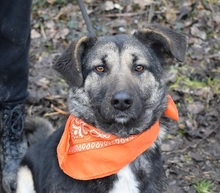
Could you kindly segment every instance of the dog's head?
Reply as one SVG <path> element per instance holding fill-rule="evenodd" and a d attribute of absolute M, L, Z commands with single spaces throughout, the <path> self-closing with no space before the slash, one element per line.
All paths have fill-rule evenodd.
<path fill-rule="evenodd" d="M 156 25 L 151 25 L 146 28 L 135 32 L 132 36 L 128 35 L 123 35 L 107 36 L 96 38 L 83 37 L 72 43 L 62 55 L 55 64 L 55 68 L 70 85 L 69 106 L 71 113 L 104 131 L 123 137 L 133 134 L 139 133 L 150 127 L 162 114 L 166 106 L 166 87 L 163 78 L 163 67 L 167 60 L 167 58 L 176 59 L 181 62 L 184 60 L 187 45 L 186 36 L 175 32 L 172 30 Z"/>

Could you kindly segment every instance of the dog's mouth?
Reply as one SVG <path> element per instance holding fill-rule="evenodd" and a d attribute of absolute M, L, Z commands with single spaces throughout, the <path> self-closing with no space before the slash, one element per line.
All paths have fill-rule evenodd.
<path fill-rule="evenodd" d="M 115 113 L 112 113 L 111 117 L 111 121 L 116 123 L 117 124 L 121 124 L 126 125 L 130 123 L 131 122 L 135 121 L 138 117 L 138 113 L 134 114 L 136 113 L 128 112 L 119 112 Z"/>
<path fill-rule="evenodd" d="M 123 138 L 135 134 L 140 133 L 143 129 L 142 122 L 143 117 L 141 113 L 136 111 L 117 111 L 111 110 L 113 111 L 106 111 L 109 113 L 105 113 L 105 111 L 102 113 L 101 113 L 97 111 L 95 112 L 100 113 L 96 116 L 99 118 L 96 123 L 98 127 L 102 129 L 105 132 L 113 134 Z M 140 125 L 142 127 L 139 129 Z"/>
<path fill-rule="evenodd" d="M 125 124 L 130 121 L 131 118 L 127 115 L 118 115 L 115 117 L 115 121 L 116 123 Z"/>
<path fill-rule="evenodd" d="M 113 124 L 119 124 L 126 125 L 130 123 L 130 122 L 134 122 L 136 120 L 141 116 L 141 112 L 139 108 L 139 111 L 138 111 L 134 109 L 129 109 L 124 111 L 114 110 L 116 109 L 110 110 L 109 109 L 111 108 L 107 108 L 107 110 L 101 111 L 100 112 L 101 117 L 107 122 Z"/>

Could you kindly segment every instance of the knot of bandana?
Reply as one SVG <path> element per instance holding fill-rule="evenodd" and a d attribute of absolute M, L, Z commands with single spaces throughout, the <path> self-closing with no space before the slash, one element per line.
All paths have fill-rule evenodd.
<path fill-rule="evenodd" d="M 108 176 L 116 173 L 125 166 L 137 158 L 141 154 L 149 148 L 155 141 L 159 133 L 159 119 L 149 129 L 142 133 L 137 135 L 132 135 L 126 138 L 120 138 L 114 135 L 103 132 L 93 126 L 86 123 L 82 120 L 71 115 L 70 115 L 68 119 L 62 136 L 57 148 L 57 153 L 59 165 L 63 172 L 75 179 L 83 180 L 87 180 L 100 178 Z M 170 95 L 167 95 L 168 99 L 167 107 L 164 113 L 167 116 L 175 120 L 178 120 L 178 112 L 176 107 Z"/>

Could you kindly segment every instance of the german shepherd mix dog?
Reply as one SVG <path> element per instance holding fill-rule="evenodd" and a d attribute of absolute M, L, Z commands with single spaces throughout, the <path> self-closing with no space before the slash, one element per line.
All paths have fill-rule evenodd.
<path fill-rule="evenodd" d="M 94 38 L 84 36 L 72 43 L 56 62 L 54 67 L 70 85 L 68 101 L 70 116 L 64 129 L 56 130 L 47 140 L 36 143 L 30 147 L 20 166 L 18 173 L 18 180 L 17 193 L 166 193 L 166 179 L 162 164 L 160 145 L 164 133 L 164 129 L 160 119 L 168 110 L 169 100 L 165 83 L 163 79 L 163 68 L 169 59 L 177 59 L 180 63 L 184 61 L 187 45 L 187 38 L 183 35 L 161 26 L 155 25 L 150 25 L 145 28 L 136 32 L 132 35 L 119 35 Z"/>

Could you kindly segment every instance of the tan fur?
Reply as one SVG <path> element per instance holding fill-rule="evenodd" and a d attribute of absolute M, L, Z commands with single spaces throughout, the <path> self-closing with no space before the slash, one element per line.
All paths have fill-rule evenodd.
<path fill-rule="evenodd" d="M 167 91 L 165 83 L 163 79 L 163 70 L 164 66 L 167 62 L 166 57 L 180 61 L 184 60 L 187 45 L 185 36 L 174 31 L 157 25 L 149 25 L 144 29 L 139 30 L 132 35 L 120 35 L 92 38 L 84 36 L 72 43 L 57 61 L 54 67 L 70 85 L 68 100 L 68 104 L 70 113 L 101 130 L 106 133 L 112 134 L 122 138 L 141 133 L 149 129 L 157 120 L 161 120 L 167 105 Z M 166 193 L 166 178 L 163 169 L 161 155 L 159 147 L 165 132 L 163 125 L 161 131 L 156 141 L 152 146 L 115 174 L 104 178 L 82 181 L 71 178 L 60 170 L 57 161 L 56 147 L 63 130 L 56 131 L 47 141 L 34 145 L 25 158 L 21 166 L 29 166 L 34 177 L 36 189 L 41 193 L 49 192 L 60 193 L 83 193 L 94 192 L 117 193 Z M 20 182 L 25 190 L 25 183 L 21 180 Z M 47 176 L 46 180 L 42 177 Z"/>

